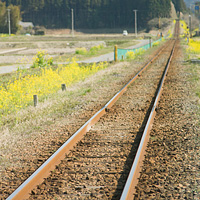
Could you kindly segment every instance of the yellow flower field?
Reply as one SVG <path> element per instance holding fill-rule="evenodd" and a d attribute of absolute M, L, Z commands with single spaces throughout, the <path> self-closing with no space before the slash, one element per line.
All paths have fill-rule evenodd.
<path fill-rule="evenodd" d="M 188 53 L 199 54 L 200 54 L 200 41 L 196 40 L 194 40 L 190 39 L 188 45 L 188 50 L 187 48 Z"/>
<path fill-rule="evenodd" d="M 61 65 L 55 70 L 46 67 L 41 69 L 40 75 L 30 75 L 23 77 L 20 73 L 18 78 L 12 82 L 8 82 L 6 86 L 0 86 L 0 116 L 7 114 L 11 112 L 16 111 L 28 105 L 32 104 L 33 100 L 33 95 L 37 95 L 40 97 L 45 97 L 46 95 L 54 93 L 61 89 L 61 84 L 66 84 L 68 87 L 72 83 L 76 81 L 82 80 L 88 76 L 106 67 L 107 67 L 107 63 L 94 64 L 89 66 L 79 66 L 77 62 L 73 59 L 69 64 L 65 66 Z"/>
<path fill-rule="evenodd" d="M 9 35 L 7 34 L 0 34 L 0 37 L 9 37 Z M 13 34 L 11 34 L 11 36 L 16 36 Z"/>

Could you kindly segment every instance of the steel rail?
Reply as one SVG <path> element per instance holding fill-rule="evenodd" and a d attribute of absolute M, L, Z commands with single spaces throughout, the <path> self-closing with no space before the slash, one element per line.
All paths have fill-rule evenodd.
<path fill-rule="evenodd" d="M 48 176 L 50 173 L 60 162 L 65 156 L 74 146 L 77 143 L 82 139 L 85 134 L 86 133 L 90 130 L 91 126 L 95 124 L 112 106 L 127 89 L 130 84 L 134 82 L 149 65 L 160 55 L 165 48 L 165 46 L 164 46 L 134 77 L 117 93 L 116 94 L 111 100 L 92 117 L 75 133 L 48 159 L 23 183 L 6 199 L 9 200 L 22 200 L 28 198 L 32 189 L 33 189 L 42 182 L 44 178 Z"/>
<path fill-rule="evenodd" d="M 115 95 L 105 106 L 106 107 L 106 111 L 111 108 L 116 101 L 120 98 L 127 89 L 128 87 L 129 86 L 135 81 L 150 64 L 153 63 L 153 62 L 162 52 L 165 48 L 165 45 L 149 62 L 143 66 L 143 67 L 129 82 L 117 93 Z"/>
<path fill-rule="evenodd" d="M 120 200 L 127 200 L 132 199 L 134 198 L 134 194 L 136 190 L 135 188 L 138 182 L 138 178 L 139 178 L 143 160 L 144 158 L 145 152 L 149 138 L 149 134 L 152 127 L 153 123 L 156 113 L 156 109 L 158 105 L 160 97 L 161 96 L 164 83 L 170 64 L 173 57 L 174 52 L 176 45 L 176 39 L 173 46 L 173 47 L 163 74 L 162 79 L 158 88 L 158 90 L 154 104 L 151 111 L 141 139 L 135 158 L 131 169 L 127 180 L 121 196 Z"/>

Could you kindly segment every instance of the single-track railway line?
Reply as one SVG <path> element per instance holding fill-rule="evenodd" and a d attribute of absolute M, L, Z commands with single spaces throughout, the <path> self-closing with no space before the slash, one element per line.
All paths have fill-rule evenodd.
<path fill-rule="evenodd" d="M 16 190 L 7 199 L 21 199 L 25 198 L 36 199 L 49 199 L 53 198 L 68 199 L 121 199 L 128 199 L 133 198 L 134 188 L 136 184 L 142 161 L 141 160 L 139 165 L 134 163 L 137 169 L 136 175 L 133 179 L 129 174 L 132 166 L 133 160 L 140 160 L 139 158 L 144 156 L 144 148 L 140 145 L 144 142 L 145 147 L 148 141 L 148 132 L 152 125 L 153 119 L 161 93 L 163 83 L 175 49 L 176 38 L 167 42 L 160 52 L 131 79 L 114 97 L 87 122 L 55 153 L 29 178 Z M 179 25 L 177 21 L 175 32 L 175 38 L 177 37 Z M 138 145 L 142 152 L 142 156 L 137 153 Z M 147 140 L 143 138 L 147 133 Z M 150 114 L 153 118 L 148 118 Z M 145 124 L 149 125 L 148 129 Z"/>

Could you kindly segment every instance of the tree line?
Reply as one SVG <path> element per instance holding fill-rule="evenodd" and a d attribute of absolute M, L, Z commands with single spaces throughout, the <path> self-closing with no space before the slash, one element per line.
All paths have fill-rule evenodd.
<path fill-rule="evenodd" d="M 74 17 L 75 27 L 79 29 L 104 28 L 114 28 L 133 27 L 134 21 L 134 14 L 133 10 L 138 10 L 137 14 L 138 16 L 138 27 L 144 27 L 148 21 L 154 18 L 161 17 L 170 17 L 171 4 L 170 4 L 171 0 L 123 0 L 57 0 L 0 0 L 6 3 L 6 6 L 11 6 L 11 4 L 20 8 L 21 14 L 23 21 L 27 21 L 32 22 L 36 25 L 44 26 L 47 28 L 71 28 L 71 8 L 74 12 Z M 183 12 L 186 8 L 183 0 L 172 0 L 174 4 L 177 11 Z"/>
<path fill-rule="evenodd" d="M 20 10 L 19 6 L 16 6 L 11 4 L 7 7 L 6 8 L 6 4 L 0 1 L 0 33 L 8 33 L 9 31 L 8 23 L 10 18 L 10 24 L 12 28 L 11 31 L 12 33 L 16 33 L 19 27 L 18 23 L 21 18 Z M 8 13 L 8 9 L 10 10 Z"/>

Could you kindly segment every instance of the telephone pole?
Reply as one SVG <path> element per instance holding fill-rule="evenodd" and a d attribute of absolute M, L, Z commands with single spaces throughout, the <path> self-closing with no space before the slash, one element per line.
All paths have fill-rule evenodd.
<path fill-rule="evenodd" d="M 11 34 L 11 28 L 10 15 L 10 9 L 7 9 L 8 13 L 8 25 L 9 33 L 9 37 Z"/>
<path fill-rule="evenodd" d="M 71 9 L 72 21 L 72 37 L 74 37 L 74 16 L 73 9 Z"/>
<path fill-rule="evenodd" d="M 137 10 L 133 10 L 135 13 L 135 35 L 137 39 Z"/>
<path fill-rule="evenodd" d="M 189 27 L 190 39 L 192 36 L 192 24 L 191 15 L 189 15 Z"/>
<path fill-rule="evenodd" d="M 160 17 L 159 15 L 159 31 L 161 27 L 161 22 Z"/>

